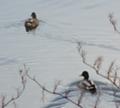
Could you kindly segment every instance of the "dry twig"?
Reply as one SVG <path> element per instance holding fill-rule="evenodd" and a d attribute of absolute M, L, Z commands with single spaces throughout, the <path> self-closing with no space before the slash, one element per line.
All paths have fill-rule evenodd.
<path fill-rule="evenodd" d="M 27 73 L 27 77 L 35 83 L 40 87 L 40 89 L 44 90 L 44 92 L 48 92 L 46 93 L 57 95 L 63 98 L 64 98 L 73 104 L 79 107 L 79 108 L 83 108 L 83 106 L 79 105 L 81 104 L 77 105 L 79 104 L 68 97 L 68 93 L 66 92 L 63 94 L 62 94 L 58 92 L 57 93 L 55 89 L 54 91 L 49 90 L 46 88 L 35 79 L 33 78 Z"/>
<path fill-rule="evenodd" d="M 14 103 L 15 103 L 15 101 L 21 97 L 25 89 L 26 85 L 26 80 L 25 75 L 21 75 L 24 73 L 21 71 L 20 70 L 20 75 L 22 86 L 22 88 L 19 88 L 16 90 L 17 92 L 16 96 L 11 97 L 10 99 L 5 101 L 6 97 L 4 96 L 1 97 L 1 103 L 0 101 L 1 107 L 2 108 L 4 108 L 8 106 L 9 104 Z"/>
<path fill-rule="evenodd" d="M 103 59 L 101 58 L 103 57 L 98 57 L 95 61 L 93 65 L 88 63 L 86 59 L 86 55 L 87 55 L 84 50 L 82 50 L 81 46 L 79 46 L 81 44 L 78 44 L 78 48 L 80 47 L 81 50 L 78 50 L 81 57 L 83 63 L 94 70 L 98 75 L 106 79 L 112 83 L 113 85 L 119 89 L 120 89 L 119 83 L 120 85 L 120 79 L 117 74 L 117 71 L 120 69 L 116 67 L 115 69 L 115 62 L 113 61 L 110 65 L 107 72 L 107 75 L 104 75 L 100 73 L 100 68 L 102 64 Z M 111 74 L 113 74 L 114 72 L 114 76 L 111 76 Z"/>
<path fill-rule="evenodd" d="M 111 12 L 108 16 L 109 20 L 113 27 L 114 31 L 118 32 L 116 24 L 117 24 L 115 19 L 114 18 L 113 12 L 112 14 Z"/>

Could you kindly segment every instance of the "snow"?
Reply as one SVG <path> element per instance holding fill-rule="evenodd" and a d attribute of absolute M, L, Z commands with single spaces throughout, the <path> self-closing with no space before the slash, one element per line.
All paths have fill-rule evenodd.
<path fill-rule="evenodd" d="M 71 89 L 70 83 L 78 80 L 80 75 L 83 70 L 90 70 L 90 78 L 96 81 L 103 82 L 107 84 L 109 82 L 95 74 L 93 70 L 84 65 L 81 61 L 79 54 L 77 50 L 77 45 L 76 41 L 80 41 L 83 47 L 87 52 L 88 61 L 93 62 L 97 56 L 103 56 L 104 60 L 103 70 L 107 70 L 109 65 L 113 60 L 117 60 L 118 65 L 119 64 L 120 54 L 120 49 L 119 45 L 120 41 L 120 34 L 114 31 L 112 26 L 109 21 L 108 17 L 109 13 L 114 13 L 115 18 L 117 21 L 118 30 L 120 27 L 120 16 L 119 12 L 120 8 L 119 6 L 120 2 L 119 0 L 60 0 L 15 0 L 10 1 L 4 0 L 0 0 L 0 39 L 0 88 L 0 94 L 5 95 L 9 98 L 16 94 L 16 88 L 21 86 L 19 76 L 19 69 L 23 68 L 23 65 L 26 64 L 26 66 L 30 68 L 30 74 L 36 77 L 36 79 L 47 87 L 52 89 L 55 81 L 61 80 L 63 85 L 66 86 Z M 35 84 L 28 80 L 26 89 L 22 97 L 17 100 L 17 107 L 27 108 L 40 107 L 45 106 L 55 97 L 48 94 L 47 102 L 43 103 L 41 101 L 41 90 Z M 24 23 L 25 19 L 27 19 L 34 10 L 41 21 L 40 25 L 35 32 L 28 33 L 25 32 Z M 109 97 L 111 99 L 114 97 L 107 95 L 105 92 L 105 103 L 100 105 L 106 106 L 106 102 L 108 107 L 113 108 L 113 103 L 108 101 Z M 64 106 L 59 108 L 73 108 L 72 103 L 68 103 Z M 14 104 L 11 104 L 6 107 L 8 108 L 12 108 Z M 64 105 L 61 103 L 67 102 L 62 100 L 58 104 Z"/>

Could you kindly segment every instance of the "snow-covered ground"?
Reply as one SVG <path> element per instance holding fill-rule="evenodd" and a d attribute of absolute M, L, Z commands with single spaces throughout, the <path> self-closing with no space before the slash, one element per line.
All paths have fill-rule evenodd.
<path fill-rule="evenodd" d="M 21 86 L 19 76 L 19 71 L 25 63 L 30 69 L 30 74 L 36 77 L 37 80 L 49 88 L 53 88 L 55 81 L 61 80 L 63 85 L 69 84 L 76 80 L 78 80 L 79 76 L 83 70 L 89 70 L 91 79 L 102 82 L 107 83 L 107 81 L 96 75 L 94 71 L 86 66 L 81 62 L 80 56 L 77 50 L 77 46 L 76 41 L 81 41 L 83 48 L 87 51 L 88 57 L 88 61 L 93 61 L 98 56 L 103 56 L 104 60 L 104 64 L 103 69 L 107 69 L 109 65 L 113 60 L 117 60 L 118 64 L 120 60 L 120 34 L 114 31 L 112 26 L 109 21 L 108 17 L 109 13 L 114 13 L 115 20 L 117 21 L 117 26 L 120 30 L 120 1 L 118 0 L 18 0 L 14 0 L 10 1 L 6 0 L 0 0 L 0 94 L 5 95 L 9 98 L 16 94 L 16 88 Z M 43 103 L 41 101 L 41 93 L 39 87 L 32 82 L 28 81 L 27 86 L 24 93 L 20 99 L 16 101 L 17 107 L 22 108 L 36 108 L 40 107 L 45 106 L 47 102 Z M 41 20 L 40 25 L 35 32 L 27 33 L 24 28 L 24 22 L 30 15 L 34 10 L 37 14 L 38 18 Z M 106 107 L 113 108 L 113 103 L 108 99 L 115 97 L 110 97 L 105 94 L 104 103 L 108 102 Z M 63 108 L 73 108 L 72 104 L 68 104 Z M 54 99 L 54 96 L 48 95 L 48 100 Z M 10 104 L 7 108 L 12 108 L 14 104 Z"/>

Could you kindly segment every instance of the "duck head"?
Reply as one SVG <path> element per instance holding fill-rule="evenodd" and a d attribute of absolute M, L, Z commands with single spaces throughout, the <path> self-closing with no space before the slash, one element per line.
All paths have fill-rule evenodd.
<path fill-rule="evenodd" d="M 85 80 L 88 80 L 89 79 L 89 75 L 87 71 L 83 71 L 81 75 L 82 76 L 83 76 Z"/>
<path fill-rule="evenodd" d="M 32 12 L 31 17 L 36 19 L 37 17 L 35 12 Z"/>

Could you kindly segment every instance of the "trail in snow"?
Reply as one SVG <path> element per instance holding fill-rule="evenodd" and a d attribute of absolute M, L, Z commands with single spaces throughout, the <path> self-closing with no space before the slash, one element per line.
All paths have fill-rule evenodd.
<path fill-rule="evenodd" d="M 93 108 L 91 107 L 95 104 L 95 100 L 96 100 L 99 93 L 98 92 L 100 92 L 101 93 L 100 98 L 100 102 L 102 107 L 102 104 L 106 103 L 109 104 L 118 99 L 120 99 L 120 90 L 116 89 L 116 88 L 109 84 L 107 84 L 97 81 L 95 81 L 96 85 L 97 85 L 97 94 L 92 94 L 88 92 L 90 91 L 85 91 L 85 96 L 84 94 L 83 98 L 88 100 L 90 101 L 83 103 L 81 103 L 82 105 L 87 104 L 84 106 L 89 106 L 89 108 Z M 76 82 L 72 82 L 70 85 L 69 83 L 66 87 L 68 88 L 63 89 L 58 93 L 60 93 L 64 95 L 68 90 L 69 92 L 68 97 L 73 100 L 77 102 L 76 98 L 77 99 L 79 99 L 80 94 L 82 93 L 82 89 L 78 88 L 77 85 L 81 82 L 79 81 L 74 81 Z M 55 96 L 48 104 L 49 105 L 47 105 L 42 108 L 67 108 L 66 106 L 69 102 L 70 104 L 70 102 L 66 100 L 66 99 L 59 96 Z M 92 100 L 89 100 L 90 99 L 92 98 Z M 116 95 L 113 94 L 117 93 L 116 94 Z M 114 108 L 114 106 L 111 107 Z"/>
<path fill-rule="evenodd" d="M 84 45 L 97 47 L 106 49 L 116 51 L 120 51 L 120 48 L 115 47 L 110 45 L 100 44 L 93 43 L 87 42 L 73 38 L 74 39 L 68 39 L 64 38 L 61 36 L 59 36 L 53 37 L 51 34 L 45 33 L 47 35 L 42 36 L 48 39 L 50 39 L 58 41 L 67 42 L 71 43 L 75 43 L 79 42 Z M 24 25 L 24 21 L 20 21 L 22 22 L 19 22 L 8 24 L 4 26 L 0 27 L 2 29 L 8 29 L 14 27 L 16 28 L 17 27 L 23 26 Z M 49 26 L 56 28 L 59 30 L 59 26 L 52 24 L 50 24 L 46 22 L 41 20 L 41 22 L 44 26 L 44 23 L 48 25 Z M 39 32 L 34 34 L 37 35 L 35 34 L 40 35 Z M 40 29 L 40 28 L 41 27 L 37 28 Z M 64 33 L 63 31 L 62 33 Z"/>

